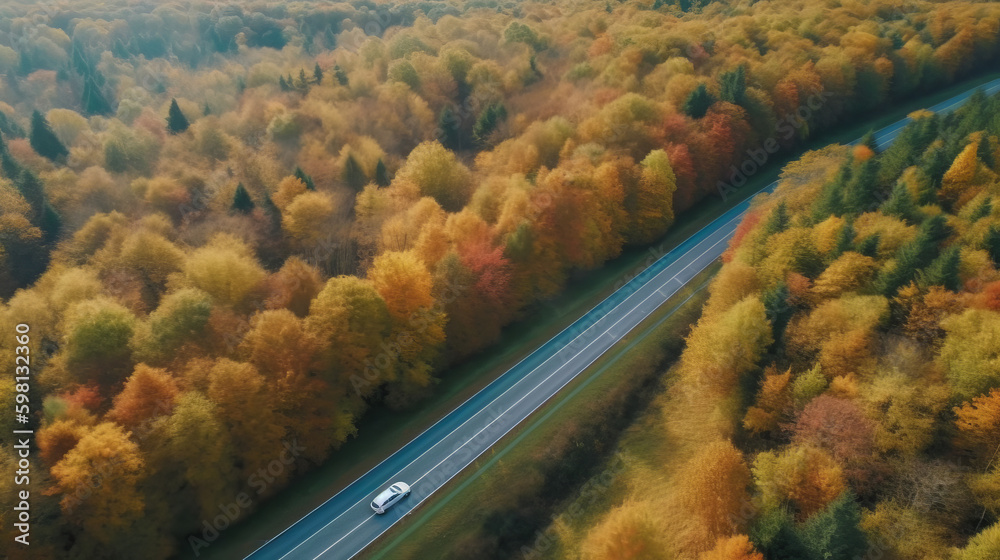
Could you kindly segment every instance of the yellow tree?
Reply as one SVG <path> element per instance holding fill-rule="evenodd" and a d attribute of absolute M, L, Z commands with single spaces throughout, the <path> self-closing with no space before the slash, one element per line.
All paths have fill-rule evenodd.
<path fill-rule="evenodd" d="M 61 504 L 63 515 L 76 524 L 90 537 L 107 546 L 120 537 L 120 533 L 126 529 L 143 514 L 145 503 L 138 486 L 145 475 L 145 462 L 137 446 L 121 428 L 107 421 L 92 428 L 50 471 L 58 491 L 62 494 Z M 100 484 L 93 486 L 94 477 L 100 478 Z"/>
<path fill-rule="evenodd" d="M 747 488 L 751 480 L 750 473 L 741 453 L 727 440 L 718 440 L 704 445 L 697 451 L 696 455 L 679 469 L 676 481 L 678 507 L 674 514 L 680 527 L 679 544 L 681 550 L 688 554 L 707 550 L 720 538 L 729 536 L 743 528 L 746 520 L 741 511 L 749 502 Z"/>
<path fill-rule="evenodd" d="M 194 251 L 188 258 L 184 268 L 185 276 L 191 284 L 212 296 L 218 303 L 234 307 L 243 305 L 252 292 L 258 288 L 265 277 L 264 271 L 253 255 L 252 251 L 244 243 L 232 236 L 225 234 L 218 234 L 206 245 Z"/>
<path fill-rule="evenodd" d="M 586 560 L 643 560 L 656 557 L 664 550 L 665 540 L 663 531 L 650 511 L 650 505 L 629 500 L 609 512 L 588 534 L 582 545 L 582 557 Z"/>
<path fill-rule="evenodd" d="M 978 144 L 974 142 L 968 145 L 960 152 L 942 178 L 942 185 L 938 195 L 944 202 L 954 203 L 963 197 L 964 192 L 975 183 L 980 166 L 980 162 L 977 155 Z"/>
<path fill-rule="evenodd" d="M 713 549 L 706 552 L 701 553 L 698 558 L 700 560 L 764 560 L 764 556 L 755 550 L 754 546 L 746 535 L 736 535 L 731 537 L 724 537 L 719 539 Z"/>
<path fill-rule="evenodd" d="M 667 154 L 663 150 L 657 149 L 649 153 L 641 163 L 641 173 L 631 209 L 634 215 L 633 232 L 630 240 L 635 243 L 651 243 L 666 232 L 674 218 L 672 203 L 676 185 L 676 179 Z M 626 204 L 630 201 L 627 197 Z"/>

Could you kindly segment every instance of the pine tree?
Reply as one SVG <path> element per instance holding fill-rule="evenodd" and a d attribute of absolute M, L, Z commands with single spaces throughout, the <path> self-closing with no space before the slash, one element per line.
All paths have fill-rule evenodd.
<path fill-rule="evenodd" d="M 876 258 L 879 246 L 880 238 L 879 234 L 875 233 L 859 241 L 857 247 L 857 252 L 861 254 L 872 258 Z"/>
<path fill-rule="evenodd" d="M 809 552 L 808 558 L 827 559 L 850 559 L 862 557 L 867 550 L 868 544 L 865 534 L 859 527 L 861 516 L 860 509 L 852 492 L 846 491 L 823 510 L 807 520 L 800 530 L 802 541 Z"/>
<path fill-rule="evenodd" d="M 368 180 L 359 164 L 352 154 L 348 154 L 344 164 L 343 175 L 343 179 L 348 186 L 356 192 L 361 191 L 368 182 Z"/>
<path fill-rule="evenodd" d="M 167 129 L 170 134 L 179 134 L 185 132 L 189 127 L 189 122 L 177 104 L 176 99 L 172 99 L 168 114 L 167 125 Z"/>
<path fill-rule="evenodd" d="M 286 92 L 291 90 L 291 89 L 287 81 L 286 81 L 284 76 L 279 76 L 279 87 L 281 91 Z"/>
<path fill-rule="evenodd" d="M 300 72 L 298 77 L 294 84 L 297 89 L 303 92 L 308 91 L 309 87 L 309 83 L 304 69 L 300 69 Z"/>
<path fill-rule="evenodd" d="M 375 180 L 376 184 L 380 187 L 387 187 L 391 182 L 387 169 L 382 159 L 380 158 L 377 163 L 375 173 Z"/>
<path fill-rule="evenodd" d="M 461 132 L 459 128 L 459 122 L 450 105 L 445 105 L 440 112 L 438 120 L 438 139 L 444 147 L 453 150 L 458 150 L 461 146 Z"/>
<path fill-rule="evenodd" d="M 916 207 L 908 187 L 905 182 L 900 182 L 895 185 L 889 198 L 881 205 L 880 210 L 882 214 L 899 218 L 912 224 L 918 222 L 918 215 Z"/>
<path fill-rule="evenodd" d="M 683 106 L 683 111 L 692 118 L 699 119 L 703 117 L 714 102 L 714 100 L 708 91 L 706 86 L 703 82 L 691 92 L 687 98 Z"/>
<path fill-rule="evenodd" d="M 991 169 L 994 169 L 996 163 L 992 146 L 992 144 L 986 132 L 982 132 L 980 135 L 977 147 L 977 157 L 982 163 Z"/>
<path fill-rule="evenodd" d="M 844 203 L 846 212 L 854 214 L 861 214 L 873 210 L 877 204 L 876 191 L 877 173 L 878 169 L 876 161 L 873 157 L 861 163 L 857 172 L 853 175 L 844 192 Z"/>
<path fill-rule="evenodd" d="M 85 112 L 90 115 L 107 115 L 113 112 L 110 104 L 103 94 L 100 87 L 92 76 L 88 76 L 85 80 L 82 101 L 82 105 Z"/>
<path fill-rule="evenodd" d="M 785 201 L 781 200 L 770 214 L 764 230 L 768 236 L 787 230 L 790 224 L 790 218 Z"/>
<path fill-rule="evenodd" d="M 734 70 L 724 73 L 719 77 L 721 88 L 720 96 L 721 100 L 743 106 L 746 101 L 746 65 L 742 64 Z"/>
<path fill-rule="evenodd" d="M 16 187 L 25 200 L 30 205 L 32 212 L 30 219 L 31 222 L 37 224 L 42 216 L 47 200 L 44 190 L 44 186 L 38 176 L 29 169 L 22 169 L 19 175 L 14 182 Z"/>
<path fill-rule="evenodd" d="M 482 146 L 486 145 L 489 137 L 501 121 L 505 120 L 507 116 L 507 112 L 504 106 L 500 103 L 493 103 L 486 107 L 478 117 L 473 127 L 473 137 L 476 143 Z"/>
<path fill-rule="evenodd" d="M 324 73 L 318 62 L 315 65 L 313 73 L 314 81 L 315 84 L 321 84 L 324 77 Z"/>
<path fill-rule="evenodd" d="M 921 158 L 918 168 L 924 172 L 930 179 L 931 183 L 935 189 L 940 187 L 942 178 L 950 167 L 954 158 L 949 158 L 945 146 L 934 146 L 926 151 Z"/>
<path fill-rule="evenodd" d="M 342 86 L 347 86 L 349 82 L 348 77 L 346 73 L 339 65 L 334 65 L 334 75 L 338 82 Z"/>
<path fill-rule="evenodd" d="M 854 239 L 856 235 L 856 231 L 853 225 L 853 221 L 848 220 L 838 234 L 835 246 L 830 257 L 831 262 L 834 258 L 835 259 L 852 248 L 854 244 Z"/>
<path fill-rule="evenodd" d="M 299 167 L 297 166 L 294 172 L 294 176 L 303 182 L 309 191 L 316 191 L 315 185 L 311 177 L 307 174 Z"/>
<path fill-rule="evenodd" d="M 230 209 L 231 212 L 238 212 L 244 214 L 248 214 L 252 212 L 256 206 L 242 182 L 240 182 L 237 186 Z"/>
<path fill-rule="evenodd" d="M 988 195 L 979 206 L 970 214 L 969 219 L 971 223 L 991 215 L 992 211 L 992 198 Z"/>
<path fill-rule="evenodd" d="M 42 114 L 37 110 L 33 112 L 31 119 L 31 130 L 29 139 L 31 147 L 39 154 L 53 161 L 55 161 L 68 156 L 68 151 L 52 130 L 48 122 Z"/>
<path fill-rule="evenodd" d="M 991 226 L 986 235 L 983 244 L 984 248 L 988 253 L 995 267 L 1000 268 L 1000 230 L 995 226 Z"/>
<path fill-rule="evenodd" d="M 958 247 L 952 246 L 944 250 L 939 257 L 932 262 L 929 266 L 920 273 L 920 285 L 927 287 L 928 286 L 939 285 L 944 287 L 949 290 L 957 292 L 960 286 L 959 270 L 960 264 L 960 253 Z"/>
<path fill-rule="evenodd" d="M 38 226 L 43 233 L 43 239 L 47 244 L 51 244 L 55 242 L 62 227 L 62 220 L 60 215 L 49 202 L 45 200 Z"/>

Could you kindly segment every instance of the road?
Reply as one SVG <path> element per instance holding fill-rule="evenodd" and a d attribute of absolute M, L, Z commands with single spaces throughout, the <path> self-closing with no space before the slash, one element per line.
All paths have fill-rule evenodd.
<path fill-rule="evenodd" d="M 549 341 L 403 447 L 247 557 L 252 560 L 345 560 L 352 558 L 429 497 L 558 392 L 699 273 L 719 257 L 750 204 L 749 199 L 731 209 L 680 244 Z M 369 505 L 376 494 L 395 481 L 410 483 L 413 493 L 383 515 L 375 515 Z M 946 112 L 959 106 L 978 88 L 990 94 L 1000 91 L 1000 78 L 929 108 L 936 112 Z M 879 148 L 887 147 L 910 119 L 906 118 L 875 133 Z M 776 181 L 757 192 L 770 192 L 776 187 Z"/>

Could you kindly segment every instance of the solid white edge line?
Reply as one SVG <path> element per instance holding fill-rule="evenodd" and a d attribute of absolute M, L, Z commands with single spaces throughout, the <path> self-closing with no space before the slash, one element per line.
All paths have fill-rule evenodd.
<path fill-rule="evenodd" d="M 566 331 L 574 327 L 575 324 L 587 316 L 588 312 L 583 315 L 540 346 L 534 351 L 530 353 L 520 360 L 503 374 L 479 391 L 468 398 L 450 412 L 446 414 L 436 422 L 416 436 L 415 436 L 409 441 L 411 442 L 422 436 L 428 431 L 434 428 L 438 424 L 449 417 L 454 411 L 459 409 L 472 399 L 505 376 L 508 372 L 516 368 L 525 360 L 529 358 L 543 346 L 552 340 L 562 335 Z M 983 90 L 988 96 L 1000 89 L 1000 79 L 995 79 L 993 81 L 981 84 L 972 90 L 942 102 L 927 109 L 935 113 L 943 113 L 949 111 L 956 105 L 964 104 L 973 93 L 978 90 Z M 409 442 L 398 449 L 362 475 L 357 478 L 349 484 L 308 513 L 273 537 L 267 541 L 245 557 L 247 559 L 255 554 L 274 540 L 279 537 L 316 511 L 338 496 L 354 484 L 400 452 L 409 444 Z M 891 133 L 886 130 L 895 127 L 900 130 L 906 126 L 912 120 L 907 117 L 895 123 L 877 131 L 872 135 L 886 135 L 894 133 L 898 136 L 898 130 L 893 130 Z M 594 306 L 591 310 L 595 309 L 617 294 L 617 292 L 627 287 L 635 277 L 621 287 L 610 294 L 600 302 Z M 776 180 L 749 196 L 746 200 L 751 200 L 753 197 L 758 195 L 777 183 L 780 182 Z M 723 214 L 687 238 L 689 239 L 712 226 L 715 221 L 723 217 L 725 212 Z M 646 270 L 656 265 L 660 261 L 667 257 L 673 249 L 672 249 L 652 263 Z M 410 466 L 428 451 L 436 446 L 441 440 L 439 441 L 413 461 L 401 469 L 400 471 Z M 629 299 L 634 293 L 628 296 L 621 302 L 617 305 L 609 310 L 605 315 L 609 314 L 616 309 L 620 305 Z M 653 278 L 651 278 L 640 286 L 635 289 L 637 291 L 656 278 L 659 274 L 658 272 Z M 480 412 L 489 407 L 485 407 L 472 415 L 469 419 L 473 418 Z M 678 257 L 679 258 L 686 255 L 689 252 L 695 248 L 693 247 Z M 489 403 L 492 404 L 499 398 L 508 391 L 506 391 Z M 303 542 L 310 539 L 318 533 L 318 531 L 302 541 Z M 513 384 L 511 387 L 512 388 L 522 381 L 524 377 Z M 455 430 L 454 430 L 442 438 L 442 440 L 450 436 Z M 353 505 L 348 510 L 354 507 L 359 503 L 363 502 L 365 500 L 361 500 Z M 890 143 L 895 140 L 895 135 L 887 141 Z M 936 108 L 945 103 L 949 103 L 944 107 Z M 287 553 L 278 559 L 283 559 L 288 553 Z M 882 143 L 876 145 L 881 149 Z M 745 214 L 745 211 L 738 216 L 741 217 Z M 579 336 L 570 341 L 570 343 L 576 340 Z M 465 424 L 464 421 L 456 430 Z M 532 372 L 529 372 L 524 376 L 527 377 Z M 601 319 L 599 319 L 593 323 L 595 324 Z M 387 528 L 387 529 L 396 523 L 395 522 Z M 299 547 L 296 545 L 292 550 Z M 855 143 L 859 140 L 856 140 L 851 143 Z M 323 527 L 324 528 L 329 525 L 329 523 Z M 335 520 L 340 517 L 339 515 Z M 704 266 L 701 270 L 705 268 Z"/>
<path fill-rule="evenodd" d="M 443 443 L 463 427 L 481 414 L 488 411 L 495 403 L 545 365 L 551 360 L 560 354 L 562 350 L 569 347 L 588 332 L 596 326 L 603 320 L 628 302 L 641 291 L 640 290 L 656 280 L 660 276 L 667 271 L 670 266 L 677 263 L 675 262 L 669 264 L 662 270 L 643 283 L 632 293 L 627 296 L 603 315 L 588 326 L 585 330 L 580 333 L 541 363 L 533 368 L 501 394 L 496 397 L 487 405 L 477 411 L 450 432 L 445 435 L 417 457 L 395 472 L 388 480 L 393 480 L 399 477 L 399 474 L 414 464 L 439 445 Z M 349 512 L 360 504 L 366 502 L 371 494 L 370 492 L 366 497 L 358 501 L 346 508 L 337 516 L 305 538 L 278 559 L 282 560 L 303 544 L 319 534 L 341 517 Z M 694 251 L 708 239 L 699 242 L 679 256 L 678 260 L 683 257 Z M 741 219 L 742 213 L 741 214 L 721 224 L 718 228 L 723 228 L 731 224 L 734 220 Z M 562 367 L 567 362 L 575 357 L 575 355 L 566 360 L 556 371 Z M 491 421 L 490 425 L 503 415 L 502 413 Z M 457 449 L 461 449 L 468 442 L 463 442 Z M 531 393 L 537 386 L 536 384 L 526 395 Z M 595 340 L 606 333 L 603 333 L 594 338 Z M 702 256 L 705 252 L 704 251 L 694 258 Z M 454 454 L 457 450 L 448 455 L 450 456 Z M 385 481 L 379 488 L 385 485 Z M 644 301 L 637 305 L 641 305 Z M 585 314 L 581 319 L 587 315 Z"/>

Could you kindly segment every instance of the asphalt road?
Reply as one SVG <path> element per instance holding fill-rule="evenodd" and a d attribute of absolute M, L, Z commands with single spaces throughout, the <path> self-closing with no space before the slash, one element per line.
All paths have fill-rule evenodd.
<path fill-rule="evenodd" d="M 727 212 L 680 244 L 549 341 L 395 453 L 248 556 L 251 560 L 344 560 L 352 558 L 451 479 L 571 381 L 701 271 L 720 256 L 750 204 L 748 199 Z M 411 485 L 413 493 L 383 515 L 375 515 L 369 505 L 376 494 L 397 480 Z M 904 119 L 875 133 L 879 148 L 887 147 L 910 119 Z M 959 106 L 976 90 L 971 90 L 930 108 L 934 112 L 946 112 Z M 990 94 L 1000 90 L 1000 78 L 978 87 Z M 771 192 L 776 182 L 758 192 Z"/>

